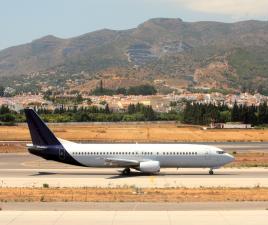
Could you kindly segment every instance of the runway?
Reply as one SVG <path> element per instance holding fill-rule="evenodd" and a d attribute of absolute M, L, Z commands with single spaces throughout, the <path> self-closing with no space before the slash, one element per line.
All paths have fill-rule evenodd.
<path fill-rule="evenodd" d="M 210 225 L 214 224 L 221 225 L 238 225 L 236 224 L 251 225 L 255 224 L 262 225 L 266 225 L 268 220 L 268 210 L 258 210 L 256 211 L 193 211 L 189 212 L 185 211 L 74 211 L 6 211 L 0 212 L 0 225 L 22 225 L 26 224 L 53 225 L 62 225 L 60 224 L 68 225 L 78 224 L 80 225 L 87 224 L 96 225 L 107 224 L 116 225 L 134 224 L 173 225 L 178 224 L 197 225 L 195 224 L 204 225 Z"/>
<path fill-rule="evenodd" d="M 223 211 L 221 210 L 228 211 L 239 210 L 243 211 L 264 210 L 268 209 L 268 202 L 254 202 L 249 202 L 183 202 L 177 203 L 159 202 L 155 203 L 145 202 L 1 202 L 0 205 L 3 211 Z"/>
<path fill-rule="evenodd" d="M 263 187 L 268 187 L 268 169 L 262 168 L 246 168 L 242 169 L 232 168 L 223 168 L 215 171 L 215 176 L 208 175 L 208 169 L 162 169 L 159 174 L 150 176 L 140 174 L 139 172 L 135 172 L 131 175 L 127 177 L 121 175 L 118 169 L 108 169 L 86 168 L 76 167 L 44 160 L 35 156 L 27 154 L 0 154 L 1 159 L 0 164 L 0 186 L 5 187 L 42 187 L 45 182 L 51 187 L 126 187 L 157 188 L 180 187 L 198 188 L 201 187 L 254 187 L 258 186 Z"/>

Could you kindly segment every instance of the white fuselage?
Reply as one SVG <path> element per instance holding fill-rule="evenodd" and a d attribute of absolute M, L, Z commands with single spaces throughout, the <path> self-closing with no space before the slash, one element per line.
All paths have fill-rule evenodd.
<path fill-rule="evenodd" d="M 117 166 L 107 163 L 106 159 L 125 160 L 136 160 L 140 162 L 153 161 L 158 161 L 161 168 L 218 168 L 234 160 L 233 156 L 216 147 L 203 145 L 191 144 L 78 144 L 61 140 L 61 143 L 68 153 L 77 161 L 83 165 L 89 167 L 124 167 L 122 166 Z"/>

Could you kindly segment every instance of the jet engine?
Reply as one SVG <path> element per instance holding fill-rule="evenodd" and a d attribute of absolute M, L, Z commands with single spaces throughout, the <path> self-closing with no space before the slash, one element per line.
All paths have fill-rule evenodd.
<path fill-rule="evenodd" d="M 147 161 L 145 162 L 141 162 L 138 170 L 145 173 L 155 173 L 160 172 L 160 165 L 159 161 Z"/>

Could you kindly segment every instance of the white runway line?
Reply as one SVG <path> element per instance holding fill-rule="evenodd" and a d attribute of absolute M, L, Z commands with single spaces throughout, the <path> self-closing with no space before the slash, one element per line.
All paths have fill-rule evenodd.
<path fill-rule="evenodd" d="M 268 217 L 268 210 L 264 211 L 186 211 L 129 211 L 74 211 L 76 212 L 68 211 L 28 211 L 24 212 L 18 211 L 6 211 L 0 212 L 0 225 L 26 225 L 30 224 L 47 225 L 71 225 L 75 224 L 84 225 L 126 225 L 142 224 L 165 225 L 169 224 L 174 225 L 181 224 L 194 225 L 198 224 L 199 225 L 235 225 L 239 224 L 248 225 L 267 225 Z"/>

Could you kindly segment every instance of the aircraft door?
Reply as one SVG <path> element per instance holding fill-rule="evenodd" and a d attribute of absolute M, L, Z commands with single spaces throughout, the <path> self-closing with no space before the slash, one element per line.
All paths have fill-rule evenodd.
<path fill-rule="evenodd" d="M 206 149 L 205 154 L 205 160 L 207 161 L 211 161 L 212 158 L 210 153 L 210 149 Z"/>

